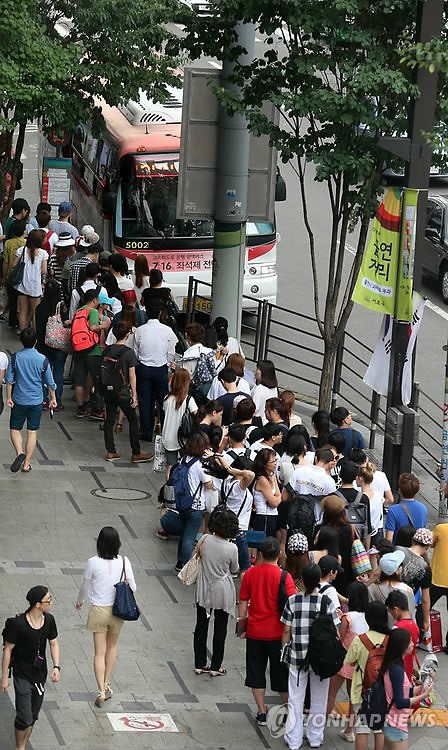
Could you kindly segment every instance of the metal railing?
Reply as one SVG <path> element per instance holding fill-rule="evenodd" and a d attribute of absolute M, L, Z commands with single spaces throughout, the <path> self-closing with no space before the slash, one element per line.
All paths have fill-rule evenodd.
<path fill-rule="evenodd" d="M 324 350 L 323 342 L 315 318 L 305 314 L 292 311 L 287 308 L 244 295 L 243 301 L 252 308 L 252 314 L 244 317 L 241 334 L 241 343 L 247 360 L 255 363 L 260 360 L 271 359 L 274 363 L 281 385 L 295 392 L 298 399 L 317 406 Z M 356 414 L 356 419 L 369 430 L 369 448 L 373 450 L 378 433 L 384 435 L 386 416 L 386 400 L 364 383 L 363 376 L 368 366 L 373 350 L 349 332 L 345 332 L 337 349 L 332 389 L 332 409 L 339 403 L 349 406 Z M 438 470 L 441 454 L 441 440 L 442 434 L 441 419 L 443 403 L 439 403 L 419 388 L 419 384 L 415 382 L 412 403 L 420 418 L 419 444 L 414 448 L 413 461 L 428 479 L 439 481 Z M 195 318 L 195 300 L 201 297 L 201 289 L 210 296 L 211 284 L 190 277 L 187 313 L 187 322 Z M 441 392 L 443 387 L 441 378 Z"/>

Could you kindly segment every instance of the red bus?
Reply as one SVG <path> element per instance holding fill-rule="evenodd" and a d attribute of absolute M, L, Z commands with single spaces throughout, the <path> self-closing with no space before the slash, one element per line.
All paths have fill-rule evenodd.
<path fill-rule="evenodd" d="M 153 104 L 143 97 L 132 112 L 129 106 L 118 108 L 101 105 L 106 127 L 99 137 L 94 136 L 88 126 L 79 125 L 72 140 L 72 186 L 73 220 L 76 225 L 91 224 L 100 235 L 105 248 L 126 255 L 131 268 L 137 255 L 146 254 L 150 268 L 155 266 L 163 272 L 166 285 L 172 289 L 180 308 L 187 292 L 189 275 L 210 282 L 212 271 L 213 222 L 209 220 L 178 220 L 176 216 L 180 139 L 180 123 L 167 121 L 170 117 L 180 119 L 177 113 Z M 247 226 L 247 251 L 245 264 L 244 291 L 250 296 L 275 302 L 277 290 L 276 248 L 277 236 L 274 223 L 248 221 Z M 245 300 L 247 307 L 251 307 L 250 300 Z M 181 105 L 177 100 L 177 112 Z"/>

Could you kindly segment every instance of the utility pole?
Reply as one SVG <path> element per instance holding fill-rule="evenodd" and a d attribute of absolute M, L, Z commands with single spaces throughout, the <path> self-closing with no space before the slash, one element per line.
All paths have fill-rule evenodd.
<path fill-rule="evenodd" d="M 221 104 L 218 128 L 215 209 L 214 252 L 212 282 L 212 317 L 223 316 L 229 321 L 229 334 L 239 339 L 241 328 L 242 305 L 246 242 L 247 200 L 248 188 L 249 150 L 250 138 L 247 119 L 243 114 L 236 113 L 232 116 L 228 114 L 225 108 Z M 254 57 L 255 25 L 237 21 L 235 28 L 235 45 L 246 51 L 238 57 L 238 64 L 249 65 Z M 230 80 L 236 63 L 224 61 L 220 85 L 230 93 L 238 89 Z"/>
<path fill-rule="evenodd" d="M 426 210 L 429 182 L 429 174 L 432 152 L 424 134 L 433 130 L 434 125 L 437 91 L 437 74 L 416 66 L 415 81 L 420 92 L 420 97 L 411 103 L 408 121 L 408 139 L 383 139 L 384 147 L 403 156 L 407 149 L 407 163 L 405 173 L 405 186 L 419 190 L 416 225 L 414 279 L 421 270 L 421 259 L 418 254 L 424 243 Z M 415 418 L 415 411 L 403 405 L 401 395 L 402 375 L 408 341 L 408 322 L 393 319 L 392 343 L 383 462 L 383 467 L 394 491 L 398 486 L 398 478 L 401 473 L 411 471 L 414 440 Z M 443 0 L 426 0 L 418 5 L 416 41 L 425 42 L 441 35 L 444 4 Z M 403 150 L 393 144 L 394 140 L 402 140 Z"/>

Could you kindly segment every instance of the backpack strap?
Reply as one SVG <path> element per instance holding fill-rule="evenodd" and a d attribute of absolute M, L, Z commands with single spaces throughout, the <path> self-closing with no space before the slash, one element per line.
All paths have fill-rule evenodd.
<path fill-rule="evenodd" d="M 330 588 L 331 588 L 331 584 L 327 583 L 319 589 L 319 593 L 323 594 L 326 591 Z"/>
<path fill-rule="evenodd" d="M 366 634 L 367 633 L 363 633 L 358 636 L 361 642 L 368 651 L 370 653 L 371 650 L 375 648 L 375 644 L 370 640 Z"/>
<path fill-rule="evenodd" d="M 410 521 L 410 525 L 411 525 L 415 528 L 416 528 L 411 515 L 408 507 L 402 499 L 401 504 L 403 508 L 404 509 L 409 521 Z"/>
<path fill-rule="evenodd" d="M 327 614 L 328 604 L 330 601 L 329 597 L 323 594 L 321 602 L 320 613 L 321 615 L 326 614 Z"/>

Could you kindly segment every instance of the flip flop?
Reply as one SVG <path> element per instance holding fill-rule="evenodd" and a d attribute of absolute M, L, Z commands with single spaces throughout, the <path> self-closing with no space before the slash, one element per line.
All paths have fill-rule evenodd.
<path fill-rule="evenodd" d="M 21 453 L 16 456 L 10 467 L 11 472 L 15 473 L 18 472 L 25 460 L 25 454 Z"/>
<path fill-rule="evenodd" d="M 21 471 L 24 473 L 28 473 L 32 470 L 32 466 L 30 465 L 27 467 L 22 467 Z"/>

